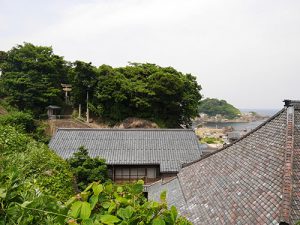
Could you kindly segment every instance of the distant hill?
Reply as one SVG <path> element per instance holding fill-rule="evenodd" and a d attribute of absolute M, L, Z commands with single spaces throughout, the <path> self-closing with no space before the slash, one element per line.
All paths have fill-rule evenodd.
<path fill-rule="evenodd" d="M 238 117 L 241 113 L 240 110 L 236 108 L 232 105 L 228 103 L 224 100 L 220 100 L 215 98 L 207 98 L 203 100 L 202 100 L 199 107 L 199 113 L 204 113 L 210 116 L 216 116 L 218 113 L 226 118 L 231 119 Z"/>

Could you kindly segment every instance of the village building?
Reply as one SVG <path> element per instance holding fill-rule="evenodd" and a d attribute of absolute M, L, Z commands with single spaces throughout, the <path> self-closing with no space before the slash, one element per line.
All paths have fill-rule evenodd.
<path fill-rule="evenodd" d="M 169 204 L 177 206 L 181 214 L 189 219 L 193 224 L 206 225 L 241 224 L 239 225 L 254 224 L 258 225 L 269 224 L 290 225 L 300 220 L 300 101 L 286 101 L 283 109 L 258 127 L 242 137 L 237 141 L 222 149 L 191 163 L 185 164 L 176 177 L 168 182 L 159 181 L 148 187 L 148 197 L 158 201 L 160 191 L 167 190 L 167 200 Z"/>
<path fill-rule="evenodd" d="M 59 155 L 63 158 L 67 158 L 72 157 L 73 153 L 77 151 L 79 147 L 83 146 L 87 149 L 91 157 L 100 157 L 105 159 L 109 167 L 110 175 L 111 179 L 116 182 L 127 182 L 142 179 L 148 184 L 161 179 L 165 181 L 177 175 L 183 164 L 191 162 L 196 159 L 200 158 L 202 154 L 202 150 L 198 140 L 193 130 L 183 129 L 89 129 L 59 128 L 49 143 L 49 147 L 55 151 Z"/>
<path fill-rule="evenodd" d="M 49 105 L 47 108 L 46 106 L 48 119 L 57 119 L 55 118 L 59 117 L 61 111 L 61 107 L 54 105 Z"/>

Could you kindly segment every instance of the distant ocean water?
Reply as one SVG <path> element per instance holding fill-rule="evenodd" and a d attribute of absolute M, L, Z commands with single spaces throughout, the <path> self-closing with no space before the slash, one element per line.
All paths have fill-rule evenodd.
<path fill-rule="evenodd" d="M 281 110 L 279 109 L 240 109 L 240 111 L 244 113 L 251 112 L 255 112 L 263 116 L 272 116 Z"/>
<path fill-rule="evenodd" d="M 258 126 L 266 120 L 258 120 L 260 121 L 248 122 L 243 122 L 245 123 L 237 122 L 208 122 L 204 124 L 204 126 L 212 128 L 218 128 L 231 127 L 236 131 L 250 131 Z"/>
<path fill-rule="evenodd" d="M 234 123 L 230 122 L 209 122 L 205 124 L 206 127 L 217 128 L 231 127 L 236 131 L 246 131 L 244 130 L 250 131 L 258 126 L 266 120 L 260 120 L 258 121 L 251 122 L 247 123 L 247 122 L 242 123 L 238 122 Z M 244 113 L 251 112 L 255 112 L 263 116 L 268 116 L 270 117 L 277 113 L 277 112 L 281 110 L 277 109 L 240 109 L 240 111 Z"/>

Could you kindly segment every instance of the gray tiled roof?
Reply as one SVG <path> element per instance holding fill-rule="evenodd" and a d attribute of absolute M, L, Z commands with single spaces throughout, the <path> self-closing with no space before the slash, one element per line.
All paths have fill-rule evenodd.
<path fill-rule="evenodd" d="M 166 190 L 167 192 L 167 200 L 169 205 L 175 205 L 178 210 L 183 212 L 185 210 L 186 206 L 186 202 L 183 194 L 181 190 L 179 181 L 176 177 L 167 182 L 162 182 L 162 180 L 159 181 L 152 184 L 151 185 L 147 190 L 148 192 L 148 196 L 151 196 L 151 199 L 155 201 L 160 201 L 160 195 L 162 191 Z"/>
<path fill-rule="evenodd" d="M 190 162 L 201 157 L 202 151 L 197 138 L 193 130 L 181 129 L 58 129 L 56 134 L 51 140 L 49 146 L 59 155 L 64 158 L 69 158 L 81 146 L 85 146 L 88 150 L 91 157 L 99 156 L 106 159 L 108 165 L 119 165 L 128 164 L 132 165 L 151 164 L 160 165 L 161 172 L 178 172 L 182 164 Z"/>
<path fill-rule="evenodd" d="M 155 193 L 166 189 L 169 190 L 167 198 L 170 203 L 179 207 L 182 214 L 195 224 L 208 224 L 212 225 L 227 224 L 278 224 L 282 222 L 293 224 L 300 219 L 300 103 L 292 102 L 290 107 L 284 109 L 265 123 L 233 144 L 217 152 L 185 166 L 177 175 L 177 180 L 167 185 L 163 184 L 159 187 L 156 183 L 154 187 Z M 150 186 L 150 198 L 156 198 L 156 194 L 152 194 Z"/>

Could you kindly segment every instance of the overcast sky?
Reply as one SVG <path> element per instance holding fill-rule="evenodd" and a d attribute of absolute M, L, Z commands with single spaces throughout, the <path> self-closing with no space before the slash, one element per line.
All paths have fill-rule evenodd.
<path fill-rule="evenodd" d="M 17 44 L 28 42 L 38 45 L 52 46 L 55 53 L 64 56 L 67 61 L 81 60 L 92 63 L 97 66 L 104 64 L 115 66 L 124 66 L 129 62 L 146 62 L 153 63 L 163 66 L 171 66 L 185 73 L 191 73 L 196 76 L 203 89 L 202 94 L 206 97 L 214 97 L 224 99 L 240 108 L 283 108 L 282 99 L 300 99 L 300 0 L 97 0 L 0 0 L 0 50 L 8 50 Z"/>

